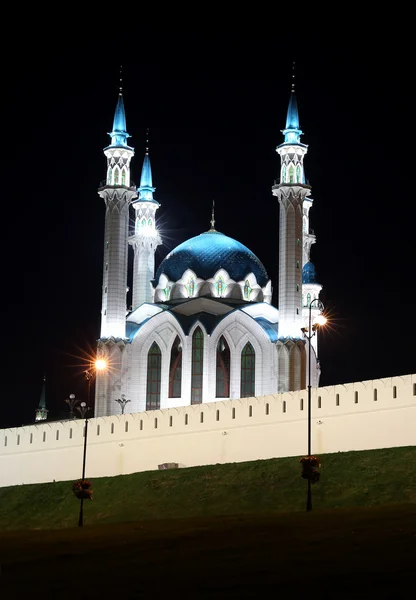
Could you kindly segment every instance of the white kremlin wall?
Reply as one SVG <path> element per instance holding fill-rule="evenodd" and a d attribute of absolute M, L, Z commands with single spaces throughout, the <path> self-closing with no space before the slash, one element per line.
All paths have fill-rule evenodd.
<path fill-rule="evenodd" d="M 295 392 L 138 413 L 90 419 L 88 427 L 86 477 L 112 476 L 156 469 L 162 463 L 178 463 L 179 467 L 247 461 L 277 457 L 302 455 L 307 453 L 307 390 Z M 312 389 L 312 452 L 319 455 L 332 452 L 416 445 L 416 374 L 404 376 Z M 82 465 L 84 420 L 67 420 L 62 422 L 43 423 L 24 427 L 0 430 L 0 487 L 5 486 L 76 479 L 80 477 Z"/>

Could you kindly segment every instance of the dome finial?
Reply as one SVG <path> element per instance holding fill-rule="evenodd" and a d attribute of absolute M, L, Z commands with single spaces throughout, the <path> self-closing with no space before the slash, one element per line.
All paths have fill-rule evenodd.
<path fill-rule="evenodd" d="M 122 96 L 123 90 L 122 86 L 123 82 L 122 75 L 122 65 L 120 65 L 119 82 L 119 95 Z"/>
<path fill-rule="evenodd" d="M 215 200 L 213 200 L 212 203 L 212 215 L 210 223 L 211 223 L 211 227 L 210 231 L 216 231 L 215 228 Z"/>

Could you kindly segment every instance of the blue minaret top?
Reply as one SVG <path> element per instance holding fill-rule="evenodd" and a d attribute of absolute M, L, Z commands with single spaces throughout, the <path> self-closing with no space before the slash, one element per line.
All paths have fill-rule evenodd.
<path fill-rule="evenodd" d="M 108 134 L 111 136 L 111 142 L 110 147 L 128 147 L 127 142 L 127 138 L 131 136 L 126 132 L 126 120 L 123 96 L 122 93 L 122 89 L 120 88 L 118 99 L 113 122 L 113 129 L 111 133 Z"/>
<path fill-rule="evenodd" d="M 150 160 L 148 142 L 149 144 L 148 135 L 148 129 L 146 135 L 146 151 L 143 163 L 140 182 L 140 186 L 138 189 L 139 196 L 138 201 L 143 201 L 152 202 L 158 204 L 156 200 L 154 200 L 153 195 L 155 189 L 152 184 L 152 173 Z"/>
<path fill-rule="evenodd" d="M 300 129 L 298 109 L 295 91 L 295 75 L 294 70 L 295 66 L 293 62 L 292 82 L 292 86 L 288 109 L 285 128 L 282 132 L 285 137 L 284 143 L 295 144 L 299 144 L 302 133 Z"/>
<path fill-rule="evenodd" d="M 156 203 L 158 204 L 156 200 L 154 200 L 153 195 L 155 189 L 152 184 L 152 175 L 150 159 L 148 152 L 148 149 L 146 149 L 146 153 L 144 158 L 140 182 L 140 186 L 138 189 L 139 196 L 138 201 L 144 201 Z"/>

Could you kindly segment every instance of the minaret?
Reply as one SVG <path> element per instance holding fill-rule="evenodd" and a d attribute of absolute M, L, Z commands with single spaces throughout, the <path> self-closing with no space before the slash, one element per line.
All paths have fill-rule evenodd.
<path fill-rule="evenodd" d="M 302 134 L 300 128 L 298 110 L 295 92 L 294 73 L 285 128 L 282 132 L 284 136 L 284 142 L 275 149 L 281 157 L 280 183 L 273 185 L 272 192 L 278 199 L 280 207 L 279 248 L 279 338 L 301 338 L 302 316 L 302 280 L 303 256 L 303 220 L 305 199 L 310 193 L 310 186 L 306 184 L 303 162 L 304 157 L 307 152 L 307 146 L 299 141 Z"/>
<path fill-rule="evenodd" d="M 110 133 L 111 143 L 104 151 L 107 161 L 107 177 L 98 191 L 99 195 L 103 198 L 106 206 L 105 221 L 104 252 L 103 280 L 102 297 L 101 338 L 125 338 L 128 251 L 129 204 L 137 195 L 135 186 L 130 183 L 130 161 L 135 152 L 127 143 L 126 121 L 122 89 L 120 85 L 117 104 L 115 112 L 112 132 Z"/>
<path fill-rule="evenodd" d="M 154 278 L 155 262 L 155 249 L 162 242 L 156 226 L 156 212 L 160 205 L 153 197 L 154 189 L 152 182 L 152 174 L 149 153 L 148 140 L 146 140 L 146 151 L 141 174 L 140 185 L 138 189 L 138 198 L 132 203 L 135 211 L 135 226 L 134 233 L 129 239 L 129 243 L 134 247 L 133 286 L 132 309 L 134 310 L 145 302 L 153 302 L 153 288 L 151 282 Z"/>
<path fill-rule="evenodd" d="M 36 409 L 35 416 L 35 421 L 42 421 L 47 419 L 48 410 L 46 408 L 46 376 L 44 376 L 43 381 L 40 399 L 38 408 Z"/>

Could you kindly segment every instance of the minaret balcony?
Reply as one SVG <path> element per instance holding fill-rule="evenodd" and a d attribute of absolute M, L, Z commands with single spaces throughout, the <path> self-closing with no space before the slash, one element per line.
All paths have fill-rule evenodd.
<path fill-rule="evenodd" d="M 107 180 L 102 180 L 99 185 L 99 191 L 100 189 L 109 188 L 121 188 L 129 190 L 136 191 L 136 186 L 134 181 L 130 179 L 130 186 L 122 185 L 111 185 L 107 183 Z"/>

